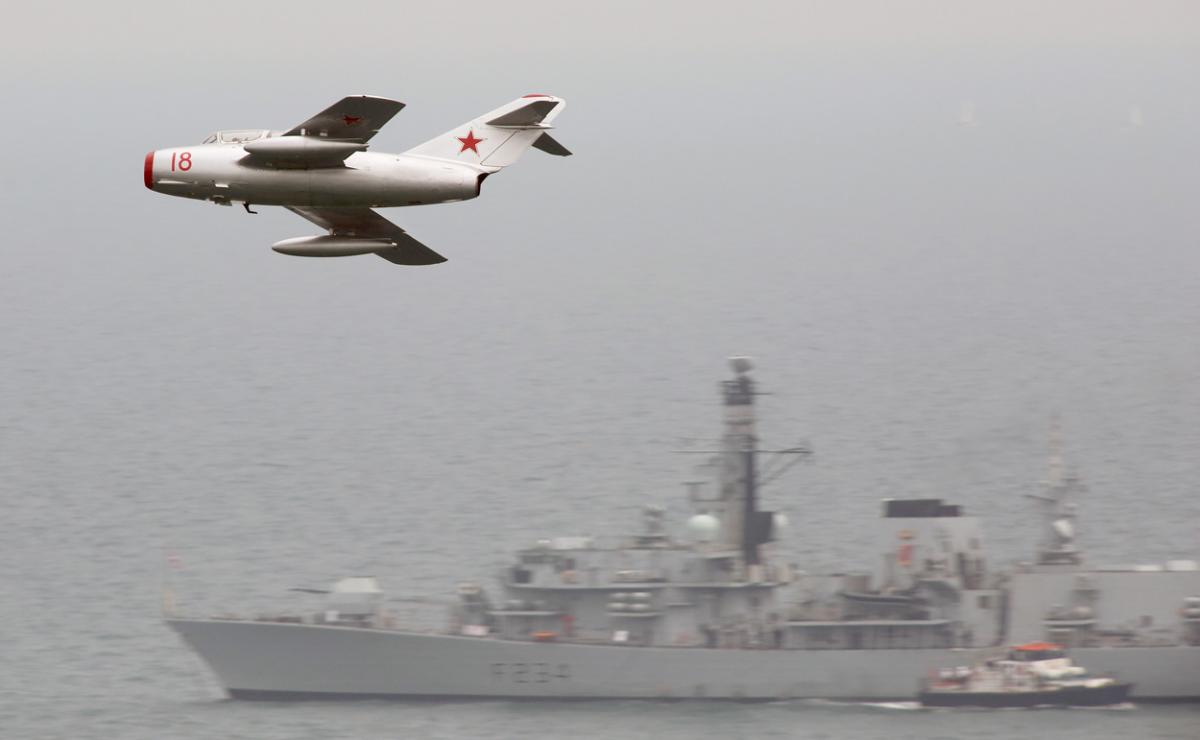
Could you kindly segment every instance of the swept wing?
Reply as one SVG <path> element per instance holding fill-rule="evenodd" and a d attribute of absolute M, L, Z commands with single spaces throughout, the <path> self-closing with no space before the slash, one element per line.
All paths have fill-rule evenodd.
<path fill-rule="evenodd" d="M 294 245 L 276 244 L 275 251 L 304 256 L 332 256 L 331 252 L 317 252 L 318 245 L 333 242 L 335 249 L 344 249 L 343 254 L 368 253 L 372 252 L 393 263 L 404 265 L 429 265 L 445 262 L 446 258 L 421 243 L 399 227 L 370 208 L 320 208 L 287 206 L 288 210 L 329 231 L 329 237 L 318 237 L 307 243 L 294 240 Z M 347 248 L 343 245 L 360 244 L 362 249 Z M 307 249 L 309 244 L 313 246 L 312 250 Z"/>
<path fill-rule="evenodd" d="M 346 97 L 295 127 L 284 133 L 284 136 L 306 136 L 364 143 L 372 137 L 406 105 L 402 102 L 382 97 L 361 95 Z"/>

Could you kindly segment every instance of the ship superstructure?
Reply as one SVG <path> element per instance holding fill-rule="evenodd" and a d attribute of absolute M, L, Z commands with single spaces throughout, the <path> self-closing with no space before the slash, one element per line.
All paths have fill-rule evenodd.
<path fill-rule="evenodd" d="M 884 699 L 911 697 L 930 668 L 970 663 L 1007 642 L 1053 639 L 1095 670 L 1115 672 L 1136 684 L 1139 698 L 1200 698 L 1200 569 L 1188 560 L 1153 569 L 1087 570 L 1075 542 L 1073 496 L 1082 485 L 1053 458 L 1050 480 L 1039 497 L 1046 528 L 1036 562 L 999 570 L 987 563 L 980 520 L 937 498 L 883 500 L 880 557 L 874 572 L 814 576 L 774 557 L 768 545 L 780 532 L 781 516 L 760 508 L 763 460 L 773 454 L 808 455 L 808 449 L 761 450 L 755 428 L 756 385 L 748 358 L 733 358 L 734 377 L 720 384 L 724 420 L 713 486 L 691 486 L 692 515 L 677 537 L 660 506 L 644 508 L 641 528 L 613 547 L 587 537 L 565 536 L 539 540 L 500 573 L 495 595 L 482 583 L 461 583 L 448 626 L 441 634 L 407 629 L 383 608 L 382 594 L 374 578 L 346 578 L 334 587 L 327 608 L 318 614 L 250 619 L 187 619 L 171 615 L 167 620 L 212 668 L 230 695 L 247 698 L 390 696 L 767 699 L 797 697 Z"/>
<path fill-rule="evenodd" d="M 503 598 L 495 608 L 473 597 L 482 587 L 467 584 L 460 615 L 461 627 L 471 634 L 494 634 L 503 639 L 528 639 L 645 645 L 747 647 L 780 642 L 785 625 L 785 604 L 776 594 L 794 579 L 789 564 L 768 562 L 762 547 L 775 537 L 777 515 L 759 508 L 757 468 L 763 451 L 758 449 L 753 409 L 755 385 L 747 358 L 734 358 L 735 378 L 720 384 L 724 410 L 724 434 L 716 454 L 720 470 L 715 495 L 693 495 L 695 514 L 688 522 L 686 539 L 676 540 L 667 530 L 664 508 L 648 505 L 643 511 L 642 531 L 631 534 L 616 547 L 601 548 L 589 537 L 561 537 L 539 541 L 534 547 L 519 552 L 517 562 L 500 575 Z M 771 453 L 805 455 L 802 447 Z"/>

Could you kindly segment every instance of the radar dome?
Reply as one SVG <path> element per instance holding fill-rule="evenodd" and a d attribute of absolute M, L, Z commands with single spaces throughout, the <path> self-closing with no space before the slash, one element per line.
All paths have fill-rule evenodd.
<path fill-rule="evenodd" d="M 716 537 L 720 528 L 720 522 L 714 515 L 703 513 L 692 516 L 688 521 L 687 527 L 690 534 L 695 541 L 700 542 L 712 542 Z"/>
<path fill-rule="evenodd" d="M 1070 541 L 1074 539 L 1074 528 L 1070 519 L 1057 519 L 1052 525 L 1057 535 L 1064 541 Z"/>

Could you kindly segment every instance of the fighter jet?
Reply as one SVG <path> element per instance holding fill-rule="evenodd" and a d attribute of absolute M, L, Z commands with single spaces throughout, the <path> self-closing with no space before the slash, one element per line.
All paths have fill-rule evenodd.
<path fill-rule="evenodd" d="M 250 214 L 252 205 L 280 205 L 326 230 L 327 234 L 287 239 L 272 245 L 276 252 L 294 256 L 331 257 L 374 253 L 396 265 L 430 265 L 447 260 L 371 209 L 463 201 L 479 196 L 484 179 L 516 161 L 530 146 L 560 157 L 571 153 L 546 132 L 565 104 L 560 97 L 532 93 L 470 121 L 401 154 L 368 151 L 368 141 L 405 105 L 399 101 L 366 95 L 347 97 L 289 130 L 227 130 L 214 133 L 198 145 L 163 149 L 147 153 L 144 163 L 144 186 L 159 193 L 229 205 L 240 202 Z"/>

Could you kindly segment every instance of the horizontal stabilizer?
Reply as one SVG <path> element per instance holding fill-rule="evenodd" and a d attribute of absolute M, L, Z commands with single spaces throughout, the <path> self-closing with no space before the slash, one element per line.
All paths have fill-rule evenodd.
<path fill-rule="evenodd" d="M 557 156 L 571 156 L 572 152 L 567 149 L 560 143 L 547 133 L 542 133 L 532 144 L 533 147 L 549 154 Z"/>
<path fill-rule="evenodd" d="M 533 127 L 540 127 L 543 121 L 554 108 L 558 106 L 560 101 L 549 99 L 539 99 L 491 120 L 486 121 L 486 125 L 504 128 L 512 127 L 516 128 Z"/>

